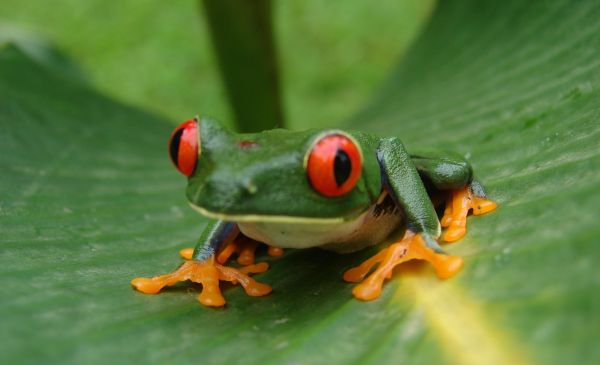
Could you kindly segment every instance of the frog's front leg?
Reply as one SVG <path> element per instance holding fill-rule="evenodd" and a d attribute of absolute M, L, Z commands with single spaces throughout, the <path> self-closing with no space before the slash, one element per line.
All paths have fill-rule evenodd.
<path fill-rule="evenodd" d="M 220 307 L 226 303 L 220 291 L 219 282 L 224 281 L 241 284 L 248 295 L 255 296 L 262 296 L 271 292 L 271 287 L 256 281 L 247 275 L 250 274 L 263 272 L 268 269 L 268 263 L 259 263 L 238 269 L 222 265 L 216 261 L 215 255 L 220 247 L 234 240 L 240 234 L 236 223 L 218 221 L 213 221 L 206 227 L 190 259 L 184 263 L 172 273 L 151 278 L 134 278 L 131 283 L 134 288 L 143 293 L 150 294 L 156 294 L 166 286 L 171 286 L 181 281 L 189 280 L 193 282 L 202 284 L 202 290 L 198 297 L 199 302 L 207 306 Z"/>
<path fill-rule="evenodd" d="M 431 263 L 436 271 L 437 276 L 442 279 L 450 278 L 462 268 L 463 262 L 460 257 L 437 253 L 426 245 L 423 235 L 407 230 L 402 240 L 392 244 L 367 260 L 360 265 L 345 272 L 343 277 L 345 281 L 352 282 L 360 284 L 353 288 L 352 292 L 355 297 L 362 300 L 372 300 L 380 297 L 383 282 L 391 277 L 394 268 L 404 262 L 416 259 L 425 260 Z M 379 265 L 369 276 L 365 281 L 364 279 L 372 270 L 375 265 Z"/>
<path fill-rule="evenodd" d="M 378 158 L 384 179 L 384 187 L 389 193 L 397 206 L 403 210 L 407 228 L 405 235 L 401 241 L 392 244 L 357 267 L 349 270 L 344 274 L 344 280 L 351 282 L 361 282 L 353 290 L 354 297 L 364 300 L 371 300 L 379 297 L 383 283 L 386 279 L 390 278 L 394 267 L 404 262 L 415 259 L 421 259 L 430 262 L 436 270 L 438 276 L 445 279 L 454 275 L 462 268 L 463 262 L 461 257 L 446 255 L 436 241 L 440 235 L 441 229 L 437 215 L 415 165 L 398 138 L 391 138 L 382 140 L 378 149 Z M 377 264 L 378 266 L 370 275 L 366 277 Z"/>

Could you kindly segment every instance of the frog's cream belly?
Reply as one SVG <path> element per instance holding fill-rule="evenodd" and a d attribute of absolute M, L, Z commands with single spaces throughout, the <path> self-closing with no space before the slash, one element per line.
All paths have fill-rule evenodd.
<path fill-rule="evenodd" d="M 382 196 L 377 204 L 373 205 L 370 209 L 353 220 L 341 222 L 323 223 L 303 223 L 258 221 L 254 222 L 238 222 L 239 229 L 245 235 L 253 239 L 273 246 L 285 248 L 301 248 L 318 247 L 342 253 L 351 252 L 379 243 L 389 236 L 391 232 L 398 228 L 402 222 L 402 215 L 389 196 Z"/>

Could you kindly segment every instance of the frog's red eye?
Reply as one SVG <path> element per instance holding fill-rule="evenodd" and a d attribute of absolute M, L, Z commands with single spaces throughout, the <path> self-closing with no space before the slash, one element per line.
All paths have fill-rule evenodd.
<path fill-rule="evenodd" d="M 184 122 L 177 127 L 172 134 L 169 143 L 169 150 L 171 159 L 179 171 L 188 177 L 192 175 L 196 167 L 198 156 L 198 136 L 197 131 L 198 125 L 197 120 L 192 119 Z"/>
<path fill-rule="evenodd" d="M 359 180 L 361 174 L 362 164 L 362 157 L 359 148 L 352 139 L 346 136 L 338 133 L 327 135 L 318 140 L 309 153 L 306 168 L 308 178 L 310 183 L 315 190 L 322 195 L 328 197 L 335 197 L 343 195 L 351 191 Z"/>

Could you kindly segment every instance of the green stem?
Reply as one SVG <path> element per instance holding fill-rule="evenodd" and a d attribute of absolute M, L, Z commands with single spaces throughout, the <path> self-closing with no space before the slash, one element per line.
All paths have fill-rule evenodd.
<path fill-rule="evenodd" d="M 284 124 L 275 47 L 272 27 L 271 4 L 270 0 L 202 0 L 209 27 L 214 48 L 238 129 L 243 132 L 254 132 L 283 126 Z"/>

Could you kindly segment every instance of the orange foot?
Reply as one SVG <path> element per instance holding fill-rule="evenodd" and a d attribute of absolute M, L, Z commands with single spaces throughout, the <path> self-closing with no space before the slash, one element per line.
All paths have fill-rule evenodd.
<path fill-rule="evenodd" d="M 411 232 L 407 231 L 403 239 L 389 246 L 367 260 L 357 267 L 347 270 L 343 276 L 344 280 L 348 282 L 361 283 L 353 288 L 352 293 L 356 298 L 367 301 L 375 299 L 380 296 L 383 282 L 391 277 L 394 267 L 404 262 L 414 259 L 420 259 L 428 261 L 433 265 L 438 276 L 443 279 L 449 278 L 456 274 L 462 267 L 464 261 L 460 257 L 436 253 L 426 245 L 422 237 Z M 364 280 L 364 278 L 376 264 L 380 264 L 374 272 Z"/>
<path fill-rule="evenodd" d="M 451 192 L 450 197 L 447 199 L 444 214 L 440 222 L 442 227 L 447 228 L 443 238 L 447 242 L 453 242 L 458 240 L 466 234 L 466 217 L 471 209 L 474 215 L 481 215 L 493 211 L 498 206 L 493 201 L 483 198 L 474 195 L 469 187 L 465 187 Z"/>
<path fill-rule="evenodd" d="M 245 243 L 239 244 L 235 243 L 227 246 L 224 250 L 219 253 L 218 261 L 221 263 L 225 263 L 233 253 L 238 253 L 238 263 L 245 265 L 254 263 L 254 253 L 257 245 L 250 245 L 246 246 Z M 269 256 L 276 257 L 282 256 L 285 251 L 281 248 L 272 246 L 268 246 L 268 252 Z M 182 258 L 187 260 L 191 260 L 193 256 L 194 248 L 185 248 L 179 251 L 179 253 Z"/>
<path fill-rule="evenodd" d="M 214 307 L 219 307 L 224 306 L 226 302 L 221 293 L 219 286 L 219 281 L 227 281 L 235 284 L 240 283 L 248 295 L 253 296 L 263 296 L 269 294 L 272 290 L 270 286 L 258 282 L 247 275 L 264 272 L 268 269 L 268 263 L 260 263 L 237 269 L 221 265 L 215 262 L 214 256 L 213 256 L 205 261 L 187 261 L 172 273 L 151 278 L 136 278 L 131 281 L 131 285 L 140 292 L 147 294 L 157 294 L 164 286 L 171 286 L 181 281 L 189 280 L 193 282 L 202 284 L 202 289 L 198 297 L 199 302 L 204 305 Z"/>
<path fill-rule="evenodd" d="M 241 265 L 249 265 L 255 263 L 255 252 L 258 246 L 259 242 L 256 241 L 240 234 L 237 238 L 222 249 L 220 251 L 217 255 L 217 261 L 222 264 L 228 261 L 231 256 L 235 253 L 238 255 L 237 262 Z M 268 253 L 271 256 L 281 256 L 283 253 L 283 249 L 269 246 Z"/>

